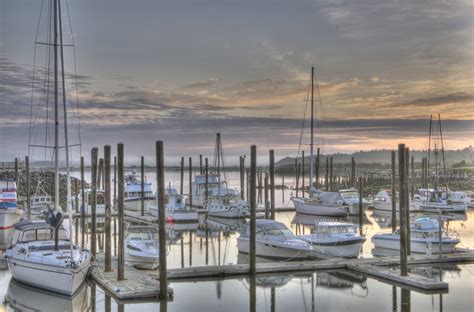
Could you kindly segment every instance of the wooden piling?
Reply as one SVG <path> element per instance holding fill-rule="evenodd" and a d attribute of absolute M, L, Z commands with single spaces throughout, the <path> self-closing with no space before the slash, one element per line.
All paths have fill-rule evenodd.
<path fill-rule="evenodd" d="M 257 206 L 256 199 L 256 173 L 256 164 L 257 150 L 255 145 L 251 145 L 250 176 L 250 197 L 249 201 L 250 207 L 250 227 L 249 258 L 249 274 L 254 275 L 256 271 L 256 210 Z"/>
<path fill-rule="evenodd" d="M 97 179 L 97 189 L 101 190 L 103 185 L 103 170 L 104 162 L 103 158 L 99 158 L 98 166 Z"/>
<path fill-rule="evenodd" d="M 80 161 L 80 165 L 81 185 L 81 197 L 82 199 L 80 211 L 81 215 L 81 247 L 85 249 L 85 184 L 84 163 L 84 158 L 85 157 L 81 156 Z"/>
<path fill-rule="evenodd" d="M 183 195 L 184 193 L 184 157 L 181 157 L 180 168 L 180 194 Z"/>
<path fill-rule="evenodd" d="M 409 173 L 410 163 L 409 148 L 406 148 L 405 151 L 406 155 L 405 156 L 405 188 L 406 186 L 405 195 L 405 203 L 406 211 L 405 209 L 406 217 L 406 227 L 407 243 L 406 247 L 407 251 L 407 256 L 411 255 L 410 224 L 410 211 L 409 207 L 410 207 L 409 185 Z"/>
<path fill-rule="evenodd" d="M 329 187 L 331 192 L 335 191 L 334 190 L 333 183 L 334 178 L 333 180 L 333 157 L 330 157 L 330 161 L 329 176 L 329 185 L 330 185 Z"/>
<path fill-rule="evenodd" d="M 265 172 L 264 183 L 264 190 L 265 212 L 265 219 L 268 219 L 269 217 L 269 198 L 268 181 L 268 172 Z"/>
<path fill-rule="evenodd" d="M 189 206 L 192 207 L 193 207 L 193 203 L 192 186 L 192 176 L 193 172 L 192 167 L 192 157 L 189 157 L 189 196 L 188 194 L 189 202 Z"/>
<path fill-rule="evenodd" d="M 252 312 L 256 312 L 257 310 L 257 305 L 256 286 L 256 277 L 255 275 L 251 275 L 249 279 L 249 304 L 250 306 L 249 311 Z"/>
<path fill-rule="evenodd" d="M 125 277 L 124 271 L 125 267 L 125 261 L 124 238 L 124 174 L 124 146 L 122 142 L 117 145 L 117 164 L 118 186 L 117 202 L 118 222 L 118 242 L 117 247 L 118 251 L 117 260 L 117 280 L 123 280 Z"/>
<path fill-rule="evenodd" d="M 97 249 L 97 216 L 96 218 L 97 210 L 97 194 L 98 162 L 98 148 L 94 147 L 91 152 L 91 213 L 91 252 L 94 258 L 96 257 Z"/>
<path fill-rule="evenodd" d="M 356 180 L 356 165 L 354 157 L 352 157 L 351 160 L 351 179 L 350 186 L 355 188 Z"/>
<path fill-rule="evenodd" d="M 15 168 L 14 166 L 15 174 L 15 181 L 17 189 L 19 186 L 19 171 L 18 158 L 15 158 L 14 162 L 15 162 L 14 164 Z"/>
<path fill-rule="evenodd" d="M 274 151 L 273 149 L 269 151 L 270 163 L 269 167 L 270 173 L 270 190 L 271 210 L 271 216 L 270 216 L 272 220 L 275 220 L 275 180 L 274 155 Z"/>
<path fill-rule="evenodd" d="M 261 203 L 262 201 L 262 173 L 260 170 L 258 173 L 258 188 L 257 186 L 258 192 L 258 201 L 256 202 Z"/>
<path fill-rule="evenodd" d="M 359 231 L 360 235 L 363 235 L 363 194 L 363 178 L 361 177 L 359 177 L 359 210 L 358 214 L 359 218 Z"/>
<path fill-rule="evenodd" d="M 407 276 L 407 244 L 406 221 L 406 217 L 407 215 L 405 211 L 408 207 L 406 207 L 405 195 L 406 187 L 406 157 L 405 144 L 399 144 L 398 147 L 399 171 L 399 203 L 400 225 L 400 266 L 401 276 Z"/>
<path fill-rule="evenodd" d="M 240 191 L 241 199 L 244 200 L 245 196 L 245 171 L 244 173 L 245 167 L 245 158 L 244 156 L 240 156 L 239 159 L 240 181 Z"/>
<path fill-rule="evenodd" d="M 395 151 L 391 151 L 391 195 L 392 215 L 392 223 L 391 221 L 392 227 L 392 233 L 395 232 L 396 228 L 396 199 L 397 201 L 396 192 L 396 153 Z"/>
<path fill-rule="evenodd" d="M 200 175 L 204 174 L 203 173 L 203 157 L 201 153 L 199 156 L 200 171 Z"/>
<path fill-rule="evenodd" d="M 141 216 L 144 216 L 145 204 L 145 169 L 144 156 L 141 156 Z"/>
<path fill-rule="evenodd" d="M 208 159 L 206 156 L 205 161 L 205 198 L 206 204 L 207 204 L 209 197 L 209 178 L 208 180 L 209 174 L 209 168 Z M 207 224 L 206 222 L 206 226 L 207 228 Z"/>
<path fill-rule="evenodd" d="M 158 212 L 159 224 L 158 226 L 159 230 L 159 269 L 160 291 L 160 298 L 163 300 L 167 300 L 168 296 L 167 276 L 166 241 L 166 232 L 165 225 L 166 227 L 165 207 L 164 162 L 164 147 L 162 141 L 156 141 L 156 170 L 158 195 L 158 199 L 159 213 Z M 189 158 L 190 166 L 190 171 L 192 174 L 192 168 L 191 157 Z"/>
<path fill-rule="evenodd" d="M 192 266 L 192 248 L 193 238 L 192 240 L 193 232 L 191 231 L 189 231 L 189 266 Z"/>
<path fill-rule="evenodd" d="M 296 188 L 295 192 L 295 196 L 298 197 L 298 189 L 299 183 L 298 179 L 299 181 L 298 172 L 299 174 L 298 169 L 298 159 L 296 156 L 294 164 L 295 181 Z"/>
<path fill-rule="evenodd" d="M 31 219 L 31 206 L 30 191 L 31 186 L 30 185 L 30 173 L 29 156 L 25 156 L 25 161 L 26 181 L 26 199 L 27 211 L 28 219 L 32 220 Z"/>
<path fill-rule="evenodd" d="M 104 268 L 105 272 L 112 271 L 111 242 L 111 216 L 112 210 L 111 206 L 112 202 L 111 197 L 111 145 L 104 145 L 104 179 L 105 219 L 104 229 L 105 233 L 105 249 Z"/>
<path fill-rule="evenodd" d="M 412 201 L 414 199 L 415 187 L 415 171 L 414 160 L 414 156 L 412 156 L 411 159 L 411 197 Z"/>
<path fill-rule="evenodd" d="M 330 158 L 326 157 L 326 163 L 325 180 L 325 190 L 328 191 L 329 191 L 329 159 Z M 311 188 L 311 182 L 310 184 L 310 190 Z"/>
<path fill-rule="evenodd" d="M 299 178 L 301 167 L 301 163 L 298 163 L 296 169 L 296 197 L 298 197 L 299 187 Z"/>
<path fill-rule="evenodd" d="M 318 190 L 319 189 L 321 176 L 320 163 L 320 148 L 317 148 L 316 162 L 315 171 L 315 186 Z M 304 165 L 303 167 L 303 172 L 304 170 Z M 311 183 L 309 186 L 310 186 L 311 189 Z"/>

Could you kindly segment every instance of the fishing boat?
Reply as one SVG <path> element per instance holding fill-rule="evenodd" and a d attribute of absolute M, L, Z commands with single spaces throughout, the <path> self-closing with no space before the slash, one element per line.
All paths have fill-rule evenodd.
<path fill-rule="evenodd" d="M 310 243 L 302 240 L 292 233 L 292 232 L 287 226 L 280 222 L 266 219 L 258 219 L 256 222 L 256 256 L 263 257 L 274 258 L 287 260 L 306 259 L 312 257 L 313 253 L 313 248 Z M 239 252 L 249 254 L 250 234 L 250 225 L 248 222 L 244 227 L 238 239 L 237 238 Z"/>
<path fill-rule="evenodd" d="M 8 240 L 13 229 L 13 225 L 21 219 L 23 212 L 18 206 L 17 201 L 17 192 L 16 181 L 13 179 L 4 178 L 0 180 L 0 249 L 5 249 L 8 243 Z"/>
<path fill-rule="evenodd" d="M 315 229 L 313 233 L 308 235 L 300 235 L 298 237 L 312 245 L 315 252 L 326 255 L 337 257 L 357 257 L 366 238 L 357 233 L 357 226 L 351 223 L 334 221 L 321 221 L 319 222 L 315 222 Z"/>
<path fill-rule="evenodd" d="M 53 200 L 51 196 L 47 194 L 47 193 L 44 189 L 41 184 L 41 180 L 39 177 L 35 193 L 31 196 L 30 201 L 30 205 L 31 213 L 32 217 L 35 217 L 42 216 L 43 212 L 46 211 L 49 206 L 53 205 Z"/>
<path fill-rule="evenodd" d="M 391 194 L 392 194 L 390 190 L 383 190 L 378 192 L 375 196 L 371 205 L 375 210 L 384 211 L 392 211 L 392 198 Z M 410 200 L 409 209 L 411 211 L 415 211 L 419 210 L 419 207 L 418 202 Z M 396 211 L 399 211 L 398 192 L 396 195 Z"/>
<path fill-rule="evenodd" d="M 70 237 L 62 225 L 62 217 L 61 213 L 57 212 L 54 216 L 56 220 L 53 225 L 41 220 L 34 221 L 30 220 L 24 220 L 15 224 L 10 244 L 5 253 L 10 271 L 14 279 L 18 281 L 38 288 L 68 296 L 73 296 L 83 283 L 90 270 L 91 255 L 89 251 L 83 250 L 73 244 Z"/>
<path fill-rule="evenodd" d="M 129 226 L 124 239 L 124 246 L 126 257 L 126 262 L 138 269 L 156 270 L 159 265 L 159 253 L 158 230 L 156 227 L 146 226 Z"/>
<path fill-rule="evenodd" d="M 84 282 L 91 268 L 91 253 L 74 244 L 72 239 L 73 231 L 70 160 L 70 155 L 73 144 L 69 143 L 68 120 L 68 106 L 66 100 L 67 95 L 65 83 L 65 76 L 63 49 L 63 35 L 61 19 L 61 0 L 53 0 L 47 3 L 42 3 L 42 8 L 50 12 L 47 25 L 49 35 L 46 44 L 49 50 L 49 57 L 55 62 L 49 62 L 42 74 L 54 80 L 54 96 L 40 98 L 43 100 L 54 99 L 54 104 L 39 105 L 38 111 L 31 110 L 32 114 L 42 113 L 51 114 L 55 119 L 44 119 L 48 128 L 48 121 L 54 125 L 54 144 L 50 145 L 49 140 L 44 141 L 48 144 L 40 146 L 53 153 L 54 171 L 54 201 L 47 211 L 44 221 L 23 220 L 15 224 L 9 246 L 5 254 L 13 279 L 38 288 L 68 296 L 73 296 Z M 63 216 L 60 205 L 60 197 L 59 162 L 60 148 L 64 148 L 66 176 L 66 204 L 69 221 L 68 232 L 63 228 Z M 61 114 L 63 118 L 64 133 L 60 134 L 60 118 Z M 41 91 L 49 94 L 49 83 L 43 86 Z M 33 147 L 32 134 L 30 130 L 30 141 L 29 148 Z M 60 138 L 65 140 L 60 146 Z M 35 44 L 41 44 L 37 39 L 36 37 Z M 59 83 L 61 80 L 62 84 L 61 92 Z M 49 107 L 54 112 L 48 111 Z M 37 127 L 32 125 L 32 129 Z"/>
<path fill-rule="evenodd" d="M 96 193 L 96 225 L 99 227 L 103 227 L 105 224 L 105 214 L 106 210 L 105 197 L 105 191 L 97 188 Z M 87 215 L 92 216 L 92 208 L 91 204 L 92 196 L 92 189 L 84 189 L 85 200 L 82 197 L 81 191 L 78 196 L 79 207 L 84 207 L 84 212 L 87 217 Z M 86 224 L 89 228 L 92 223 L 92 218 L 86 218 Z"/>
<path fill-rule="evenodd" d="M 349 215 L 358 215 L 359 211 L 359 206 L 360 196 L 358 191 L 354 188 L 351 188 L 347 189 L 340 189 L 339 192 L 343 199 L 344 200 L 344 204 L 347 206 Z M 362 201 L 362 207 L 364 211 L 369 205 L 369 201 L 363 198 Z"/>
<path fill-rule="evenodd" d="M 441 232 L 441 253 L 449 253 L 453 251 L 455 247 L 459 242 L 459 239 L 453 235 L 443 232 L 438 220 L 427 217 L 422 217 L 416 219 L 410 223 L 410 244 L 411 252 L 418 253 L 439 253 L 440 249 L 440 230 Z M 398 229 L 393 233 L 384 233 L 376 234 L 371 238 L 375 248 L 398 250 L 400 249 L 400 230 Z"/>
<path fill-rule="evenodd" d="M 217 173 L 217 182 L 216 184 L 217 188 L 208 189 L 207 198 L 204 207 L 208 210 L 208 214 L 211 216 L 225 218 L 244 218 L 249 216 L 249 206 L 247 201 L 241 199 L 239 192 L 236 190 L 228 187 L 227 181 L 224 170 L 221 169 L 224 165 L 223 148 L 221 140 L 221 134 L 217 132 L 216 139 L 214 156 L 214 168 Z"/>
<path fill-rule="evenodd" d="M 169 186 L 165 191 L 165 202 L 166 206 L 165 210 L 166 218 L 167 222 L 198 222 L 198 214 L 197 210 L 191 208 L 187 208 L 185 204 L 185 200 L 183 195 L 178 194 L 177 190 Z M 150 214 L 155 217 L 158 217 L 159 212 L 158 205 L 155 203 L 149 207 Z M 158 194 L 155 195 L 158 196 Z"/>
<path fill-rule="evenodd" d="M 346 216 L 348 212 L 348 207 L 344 204 L 344 200 L 339 192 L 326 192 L 316 189 L 313 184 L 314 180 L 314 133 L 314 102 L 313 98 L 314 82 L 314 66 L 311 69 L 311 81 L 310 85 L 311 89 L 311 119 L 310 152 L 309 192 L 309 197 L 292 197 L 290 198 L 293 203 L 295 208 L 298 213 L 304 214 L 324 216 Z"/>
<path fill-rule="evenodd" d="M 125 179 L 124 205 L 124 208 L 131 211 L 141 211 L 141 204 L 142 198 L 141 185 L 142 181 L 140 180 L 144 177 L 139 177 L 136 172 L 132 172 L 132 173 L 126 176 Z M 153 195 L 152 184 L 153 183 L 144 181 L 144 210 L 148 211 L 151 205 L 155 204 L 155 196 Z"/>

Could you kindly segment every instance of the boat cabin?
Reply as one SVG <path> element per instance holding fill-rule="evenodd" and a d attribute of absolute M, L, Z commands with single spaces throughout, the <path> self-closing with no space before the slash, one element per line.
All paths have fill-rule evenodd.
<path fill-rule="evenodd" d="M 315 222 L 315 229 L 314 233 L 317 234 L 323 235 L 346 234 L 357 234 L 357 226 L 353 224 L 349 223 L 337 222 L 326 221 L 324 222 Z"/>
<path fill-rule="evenodd" d="M 54 241 L 54 228 L 50 226 L 50 225 L 43 221 L 34 221 L 26 220 L 15 224 L 10 241 L 10 247 L 14 246 L 20 243 L 26 243 L 38 241 L 41 242 L 50 241 Z M 58 237 L 60 241 L 69 241 L 69 237 L 67 233 L 63 227 L 60 227 L 58 231 Z"/>
<path fill-rule="evenodd" d="M 276 221 L 263 219 L 258 219 L 260 220 L 256 220 L 256 237 L 275 236 L 280 236 L 293 237 L 295 236 L 291 230 L 284 224 Z M 242 237 L 250 237 L 250 223 L 247 223 L 244 228 L 241 234 Z"/>

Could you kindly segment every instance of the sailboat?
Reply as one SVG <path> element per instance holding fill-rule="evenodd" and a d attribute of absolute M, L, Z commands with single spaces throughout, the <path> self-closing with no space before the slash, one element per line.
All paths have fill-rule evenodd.
<path fill-rule="evenodd" d="M 216 140 L 214 162 L 214 166 L 217 172 L 216 176 L 217 180 L 216 186 L 208 190 L 208 200 L 205 204 L 205 208 L 207 209 L 210 216 L 228 218 L 246 218 L 249 214 L 249 206 L 246 200 L 242 200 L 237 190 L 229 188 L 225 176 L 225 171 L 223 180 L 221 176 L 221 164 L 224 165 L 223 151 L 220 132 L 216 134 Z"/>
<path fill-rule="evenodd" d="M 53 25 L 49 25 L 54 29 L 52 35 L 54 43 L 48 42 L 47 45 L 52 46 L 54 61 L 54 146 L 51 146 L 54 150 L 54 207 L 49 206 L 44 221 L 23 220 L 15 224 L 10 244 L 5 254 L 10 271 L 14 279 L 22 283 L 42 289 L 68 296 L 73 296 L 82 286 L 91 268 L 91 253 L 75 245 L 72 238 L 73 230 L 70 167 L 70 150 L 68 131 L 65 81 L 61 11 L 61 0 L 51 0 L 49 4 L 54 14 Z M 59 118 L 59 75 L 58 60 L 59 56 L 61 60 L 62 97 L 64 124 L 64 141 L 67 178 L 67 206 L 69 221 L 68 233 L 63 227 L 63 216 L 59 203 Z"/>
<path fill-rule="evenodd" d="M 310 155 L 310 180 L 309 197 L 292 197 L 291 199 L 297 212 L 303 214 L 326 216 L 347 216 L 347 209 L 344 205 L 344 199 L 339 192 L 327 192 L 316 189 L 313 184 L 314 160 L 314 102 L 313 98 L 314 88 L 314 66 L 311 69 L 311 132 Z"/>
<path fill-rule="evenodd" d="M 443 164 L 444 174 L 446 178 L 446 168 L 444 154 L 444 146 L 440 115 L 438 113 L 438 124 L 439 138 L 432 135 L 433 118 L 431 114 L 430 119 L 429 143 L 428 156 L 428 173 L 429 173 L 431 146 L 431 141 L 434 140 L 434 159 L 435 171 L 433 181 L 433 188 L 420 189 L 417 197 L 419 202 L 419 206 L 421 210 L 429 212 L 435 212 L 439 211 L 448 212 L 458 212 L 463 213 L 467 210 L 467 205 L 465 202 L 461 202 L 456 199 L 452 200 L 450 196 L 451 191 L 448 189 L 448 185 L 445 186 L 444 190 L 438 188 L 439 184 L 439 170 L 438 166 L 439 158 L 438 142 L 440 141 Z"/>

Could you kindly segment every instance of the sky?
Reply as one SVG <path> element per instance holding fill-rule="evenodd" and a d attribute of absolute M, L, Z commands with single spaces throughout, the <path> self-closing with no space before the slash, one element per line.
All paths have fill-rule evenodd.
<path fill-rule="evenodd" d="M 75 47 L 64 47 L 68 99 L 70 103 L 71 144 L 79 142 L 79 122 L 83 155 L 90 155 L 91 147 L 124 143 L 127 157 L 132 162 L 141 155 L 153 160 L 155 141 L 164 140 L 166 157 L 173 163 L 181 156 L 213 155 L 215 133 L 222 132 L 225 155 L 235 160 L 237 155 L 249 154 L 250 144 L 257 144 L 259 159 L 266 161 L 269 149 L 275 149 L 277 157 L 294 156 L 298 153 L 304 115 L 308 120 L 308 90 L 311 66 L 315 66 L 316 80 L 315 95 L 316 143 L 326 153 L 395 148 L 401 141 L 414 150 L 428 147 L 429 116 L 441 114 L 445 148 L 456 149 L 470 146 L 474 141 L 473 65 L 474 38 L 473 5 L 471 0 L 397 0 L 337 0 L 333 1 L 281 0 L 176 0 L 170 1 L 62 0 L 64 44 L 74 43 Z M 0 160 L 5 161 L 28 153 L 28 144 L 40 142 L 45 133 L 42 123 L 47 112 L 40 82 L 32 87 L 34 67 L 36 81 L 42 81 L 46 59 L 46 46 L 33 43 L 47 41 L 48 0 L 0 0 Z M 302 148 L 308 153 L 309 129 L 307 120 L 303 130 Z M 37 151 L 33 158 L 48 157 Z"/>

